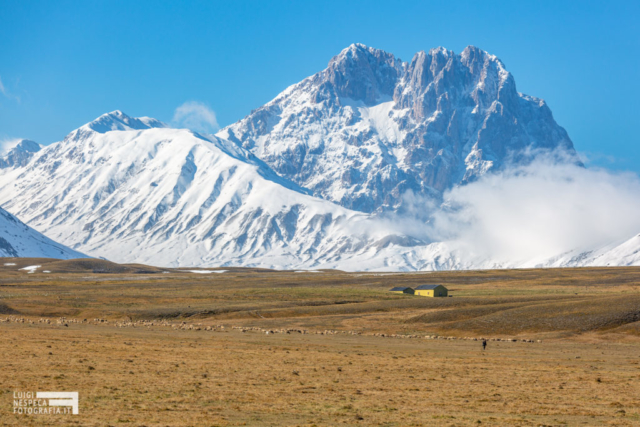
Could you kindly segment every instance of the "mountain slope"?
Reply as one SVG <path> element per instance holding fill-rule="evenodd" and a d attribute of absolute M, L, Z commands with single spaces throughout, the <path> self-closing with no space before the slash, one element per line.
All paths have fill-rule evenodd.
<path fill-rule="evenodd" d="M 55 242 L 29 227 L 12 215 L 0 208 L 0 257 L 19 257 L 48 258 L 69 259 L 86 257 L 84 254 L 70 249 L 62 245 Z"/>
<path fill-rule="evenodd" d="M 629 239 L 622 242 L 618 242 L 590 251 L 573 251 L 554 258 L 545 263 L 545 267 L 575 267 L 598 266 L 640 266 L 640 233 Z"/>
<path fill-rule="evenodd" d="M 308 195 L 296 185 L 279 177 L 265 164 L 235 144 L 215 137 L 208 139 L 187 130 L 148 126 L 152 122 L 126 117 L 122 112 L 112 112 L 70 133 L 63 141 L 44 148 L 25 166 L 6 170 L 0 176 L 0 204 L 46 234 L 83 252 L 121 262 L 137 262 L 167 266 L 244 265 L 271 267 L 311 267 L 347 258 L 388 245 L 416 245 L 418 241 L 367 225 L 372 220 L 368 216 Z"/>
<path fill-rule="evenodd" d="M 438 198 L 443 191 L 457 184 L 473 181 L 490 170 L 498 170 L 510 161 L 521 162 L 528 148 L 559 149 L 575 154 L 572 143 L 565 130 L 554 121 L 551 111 L 543 100 L 518 93 L 513 78 L 498 58 L 470 45 L 460 55 L 442 48 L 417 53 L 409 63 L 403 62 L 391 54 L 355 43 L 332 59 L 326 69 L 288 88 L 272 101 L 219 132 L 218 136 L 228 139 L 249 150 L 267 163 L 279 174 L 311 190 L 313 194 L 352 209 L 367 212 L 401 207 L 403 195 L 410 190 L 413 194 Z"/>

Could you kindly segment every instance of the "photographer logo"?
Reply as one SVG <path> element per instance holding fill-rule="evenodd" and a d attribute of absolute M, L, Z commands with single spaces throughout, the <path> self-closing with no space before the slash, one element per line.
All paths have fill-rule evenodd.
<path fill-rule="evenodd" d="M 77 415 L 79 412 L 79 403 L 78 392 L 32 392 L 14 391 L 13 396 L 13 412 L 16 414 L 25 414 L 29 415 L 36 414 L 70 414 Z"/>

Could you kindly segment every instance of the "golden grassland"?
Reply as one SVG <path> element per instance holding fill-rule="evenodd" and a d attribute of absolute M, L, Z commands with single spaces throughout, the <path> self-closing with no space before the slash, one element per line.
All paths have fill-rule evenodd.
<path fill-rule="evenodd" d="M 174 426 L 279 425 L 295 426 L 370 425 L 391 426 L 456 425 L 640 425 L 640 268 L 549 269 L 390 274 L 328 271 L 295 273 L 256 269 L 224 269 L 226 273 L 196 274 L 181 270 L 129 265 L 122 266 L 102 261 L 73 261 L 0 259 L 0 321 L 0 348 L 4 360 L 0 374 L 0 425 Z M 13 391 L 79 391 L 80 415 L 13 415 Z M 449 288 L 452 298 L 430 298 L 388 293 L 391 286 L 416 286 L 422 283 L 441 283 Z M 380 334 L 400 336 L 497 337 L 482 351 L 479 340 L 382 338 Z M 308 334 L 259 332 L 284 328 L 305 329 Z M 19 268 L 41 264 L 32 275 Z M 320 335 L 311 332 L 326 330 L 350 332 Z M 246 333 L 232 327 L 256 328 Z"/>

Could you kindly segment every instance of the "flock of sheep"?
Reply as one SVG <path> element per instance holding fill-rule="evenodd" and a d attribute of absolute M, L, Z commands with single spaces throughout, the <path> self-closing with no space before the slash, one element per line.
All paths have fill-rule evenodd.
<path fill-rule="evenodd" d="M 369 336 L 385 338 L 416 339 L 433 339 L 448 340 L 497 341 L 508 342 L 541 343 L 542 340 L 507 338 L 461 337 L 433 335 L 372 333 L 363 333 L 359 331 L 345 331 L 333 330 L 311 331 L 305 329 L 293 328 L 268 329 L 256 327 L 213 325 L 205 325 L 201 323 L 171 322 L 164 320 L 157 321 L 141 320 L 135 321 L 131 320 L 111 321 L 102 318 L 86 319 L 77 319 L 62 317 L 53 320 L 49 318 L 40 318 L 36 320 L 23 317 L 9 316 L 4 318 L 0 318 L 0 322 L 37 324 L 52 324 L 67 327 L 70 323 L 81 324 L 106 325 L 120 328 L 127 327 L 169 327 L 175 330 L 210 331 L 225 332 L 229 329 L 237 330 L 243 333 L 250 332 L 262 333 L 267 335 L 274 334 L 304 334 L 327 335 L 340 335 L 338 334 Z"/>

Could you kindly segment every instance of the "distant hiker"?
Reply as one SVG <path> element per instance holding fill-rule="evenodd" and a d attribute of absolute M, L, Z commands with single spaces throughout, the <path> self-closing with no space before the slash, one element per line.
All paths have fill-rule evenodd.
<path fill-rule="evenodd" d="M 487 343 L 486 339 L 483 339 L 482 343 L 483 351 L 486 349 Z"/>

